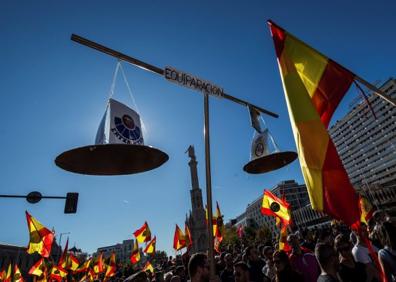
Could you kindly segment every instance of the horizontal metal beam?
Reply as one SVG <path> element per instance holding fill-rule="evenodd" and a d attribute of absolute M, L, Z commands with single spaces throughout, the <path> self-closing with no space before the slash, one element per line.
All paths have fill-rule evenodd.
<path fill-rule="evenodd" d="M 72 34 L 71 39 L 73 41 L 94 49 L 111 56 L 115 57 L 120 60 L 130 63 L 145 70 L 153 72 L 162 76 L 164 75 L 164 70 L 158 67 L 147 63 L 112 49 L 82 37 L 74 34 Z M 277 118 L 279 117 L 277 114 L 257 106 L 238 98 L 232 96 L 224 92 L 222 97 L 238 104 L 248 107 L 252 107 L 264 114 Z"/>

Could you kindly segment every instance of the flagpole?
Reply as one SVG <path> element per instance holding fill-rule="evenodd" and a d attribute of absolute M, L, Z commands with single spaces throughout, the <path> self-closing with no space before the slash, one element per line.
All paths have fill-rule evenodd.
<path fill-rule="evenodd" d="M 373 91 L 373 93 L 379 96 L 394 106 L 396 106 L 396 100 L 389 96 L 388 96 L 382 91 L 373 85 L 362 78 L 356 75 L 355 76 L 355 80 L 356 80 L 365 86 L 372 91 Z"/>
<path fill-rule="evenodd" d="M 210 144 L 209 113 L 209 94 L 204 92 L 204 128 L 205 150 L 205 157 L 206 179 L 206 189 L 207 199 L 208 221 L 208 226 L 207 224 L 208 230 L 208 259 L 210 267 L 210 277 L 213 278 L 215 274 L 214 255 L 213 249 L 214 245 L 213 234 L 213 226 L 212 217 L 213 219 L 212 206 L 211 172 L 210 153 Z"/>

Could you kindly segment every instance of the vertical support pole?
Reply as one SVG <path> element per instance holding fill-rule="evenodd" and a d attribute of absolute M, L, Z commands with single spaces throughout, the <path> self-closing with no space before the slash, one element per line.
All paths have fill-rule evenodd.
<path fill-rule="evenodd" d="M 204 92 L 204 127 L 205 149 L 205 157 L 206 179 L 206 190 L 207 198 L 208 220 L 208 243 L 209 247 L 208 252 L 208 260 L 210 267 L 210 276 L 212 279 L 215 275 L 214 254 L 213 226 L 212 217 L 213 219 L 212 206 L 212 195 L 211 182 L 210 147 L 210 141 L 209 118 L 209 94 Z"/>

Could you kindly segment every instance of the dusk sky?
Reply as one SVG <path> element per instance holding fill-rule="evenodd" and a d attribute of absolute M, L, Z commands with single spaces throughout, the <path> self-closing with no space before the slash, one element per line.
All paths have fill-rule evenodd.
<path fill-rule="evenodd" d="M 203 125 L 203 97 L 200 93 L 169 82 L 162 77 L 125 63 L 123 67 L 147 131 L 144 136 L 145 144 L 161 149 L 169 155 L 169 161 L 154 171 L 124 176 L 87 176 L 64 171 L 54 164 L 55 157 L 64 151 L 94 143 L 97 128 L 104 113 L 117 59 L 71 41 L 70 36 L 74 33 L 159 67 L 171 66 L 210 81 L 224 88 L 227 93 L 279 114 L 279 119 L 264 116 L 267 125 L 281 150 L 296 150 L 288 115 L 273 44 L 266 21 L 271 19 L 294 35 L 372 83 L 380 84 L 396 73 L 395 1 L 105 1 L 0 1 L 0 66 L 1 104 L 0 173 L 1 179 L 0 194 L 24 195 L 36 190 L 47 196 L 65 196 L 67 192 L 78 192 L 80 196 L 77 214 L 63 214 L 64 200 L 44 200 L 32 206 L 23 199 L 0 199 L 0 243 L 27 246 L 29 239 L 25 215 L 26 209 L 44 225 L 55 229 L 58 242 L 61 233 L 71 233 L 62 237 L 62 245 L 70 238 L 69 247 L 74 245 L 90 253 L 101 247 L 115 244 L 131 238 L 134 231 L 147 220 L 153 235 L 157 235 L 157 248 L 173 255 L 172 243 L 175 224 L 184 225 L 185 218 L 191 207 L 190 196 L 191 183 L 186 149 L 193 144 L 197 155 L 200 183 L 206 200 Z M 249 114 L 246 108 L 224 99 L 210 98 L 210 109 L 213 200 L 219 202 L 226 221 L 242 213 L 248 204 L 261 195 L 264 189 L 271 188 L 281 181 L 292 179 L 304 183 L 298 161 L 277 171 L 259 175 L 249 175 L 241 169 L 249 161 L 250 145 L 254 132 L 250 125 Z M 123 79 L 120 75 L 116 82 L 114 98 L 134 108 Z M 351 100 L 359 94 L 352 87 L 335 113 L 332 123 L 346 114 Z"/>

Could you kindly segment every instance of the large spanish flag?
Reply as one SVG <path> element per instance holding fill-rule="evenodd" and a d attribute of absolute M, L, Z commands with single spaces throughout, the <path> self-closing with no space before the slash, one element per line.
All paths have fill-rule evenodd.
<path fill-rule="evenodd" d="M 29 238 L 30 236 L 29 245 L 27 251 L 27 253 L 31 254 L 37 252 L 42 256 L 48 258 L 50 254 L 54 237 L 54 234 L 48 229 L 43 226 L 38 220 L 33 217 L 26 211 L 26 215 L 29 232 Z"/>
<path fill-rule="evenodd" d="M 353 73 L 318 52 L 272 22 L 268 22 L 274 42 L 290 119 L 298 152 L 300 164 L 311 202 L 312 208 L 318 211 L 324 211 L 335 219 L 343 221 L 349 225 L 359 222 L 359 212 L 358 197 L 351 184 L 333 143 L 327 130 L 331 118 L 339 103 L 349 88 L 355 77 Z"/>
<path fill-rule="evenodd" d="M 149 242 L 144 250 L 144 253 L 149 254 L 153 254 L 154 256 L 156 245 L 156 236 L 154 236 L 154 238 Z"/>
<path fill-rule="evenodd" d="M 144 225 L 133 233 L 136 239 L 139 243 L 147 242 L 151 240 L 151 232 L 147 223 L 146 221 L 144 224 Z"/>
<path fill-rule="evenodd" d="M 186 243 L 185 236 L 182 231 L 176 223 L 175 233 L 174 234 L 173 248 L 177 251 L 185 247 L 186 247 Z"/>
<path fill-rule="evenodd" d="M 279 198 L 269 191 L 265 189 L 262 202 L 261 211 L 262 215 L 274 216 L 280 218 L 284 225 L 288 225 L 290 221 L 289 203 Z"/>

